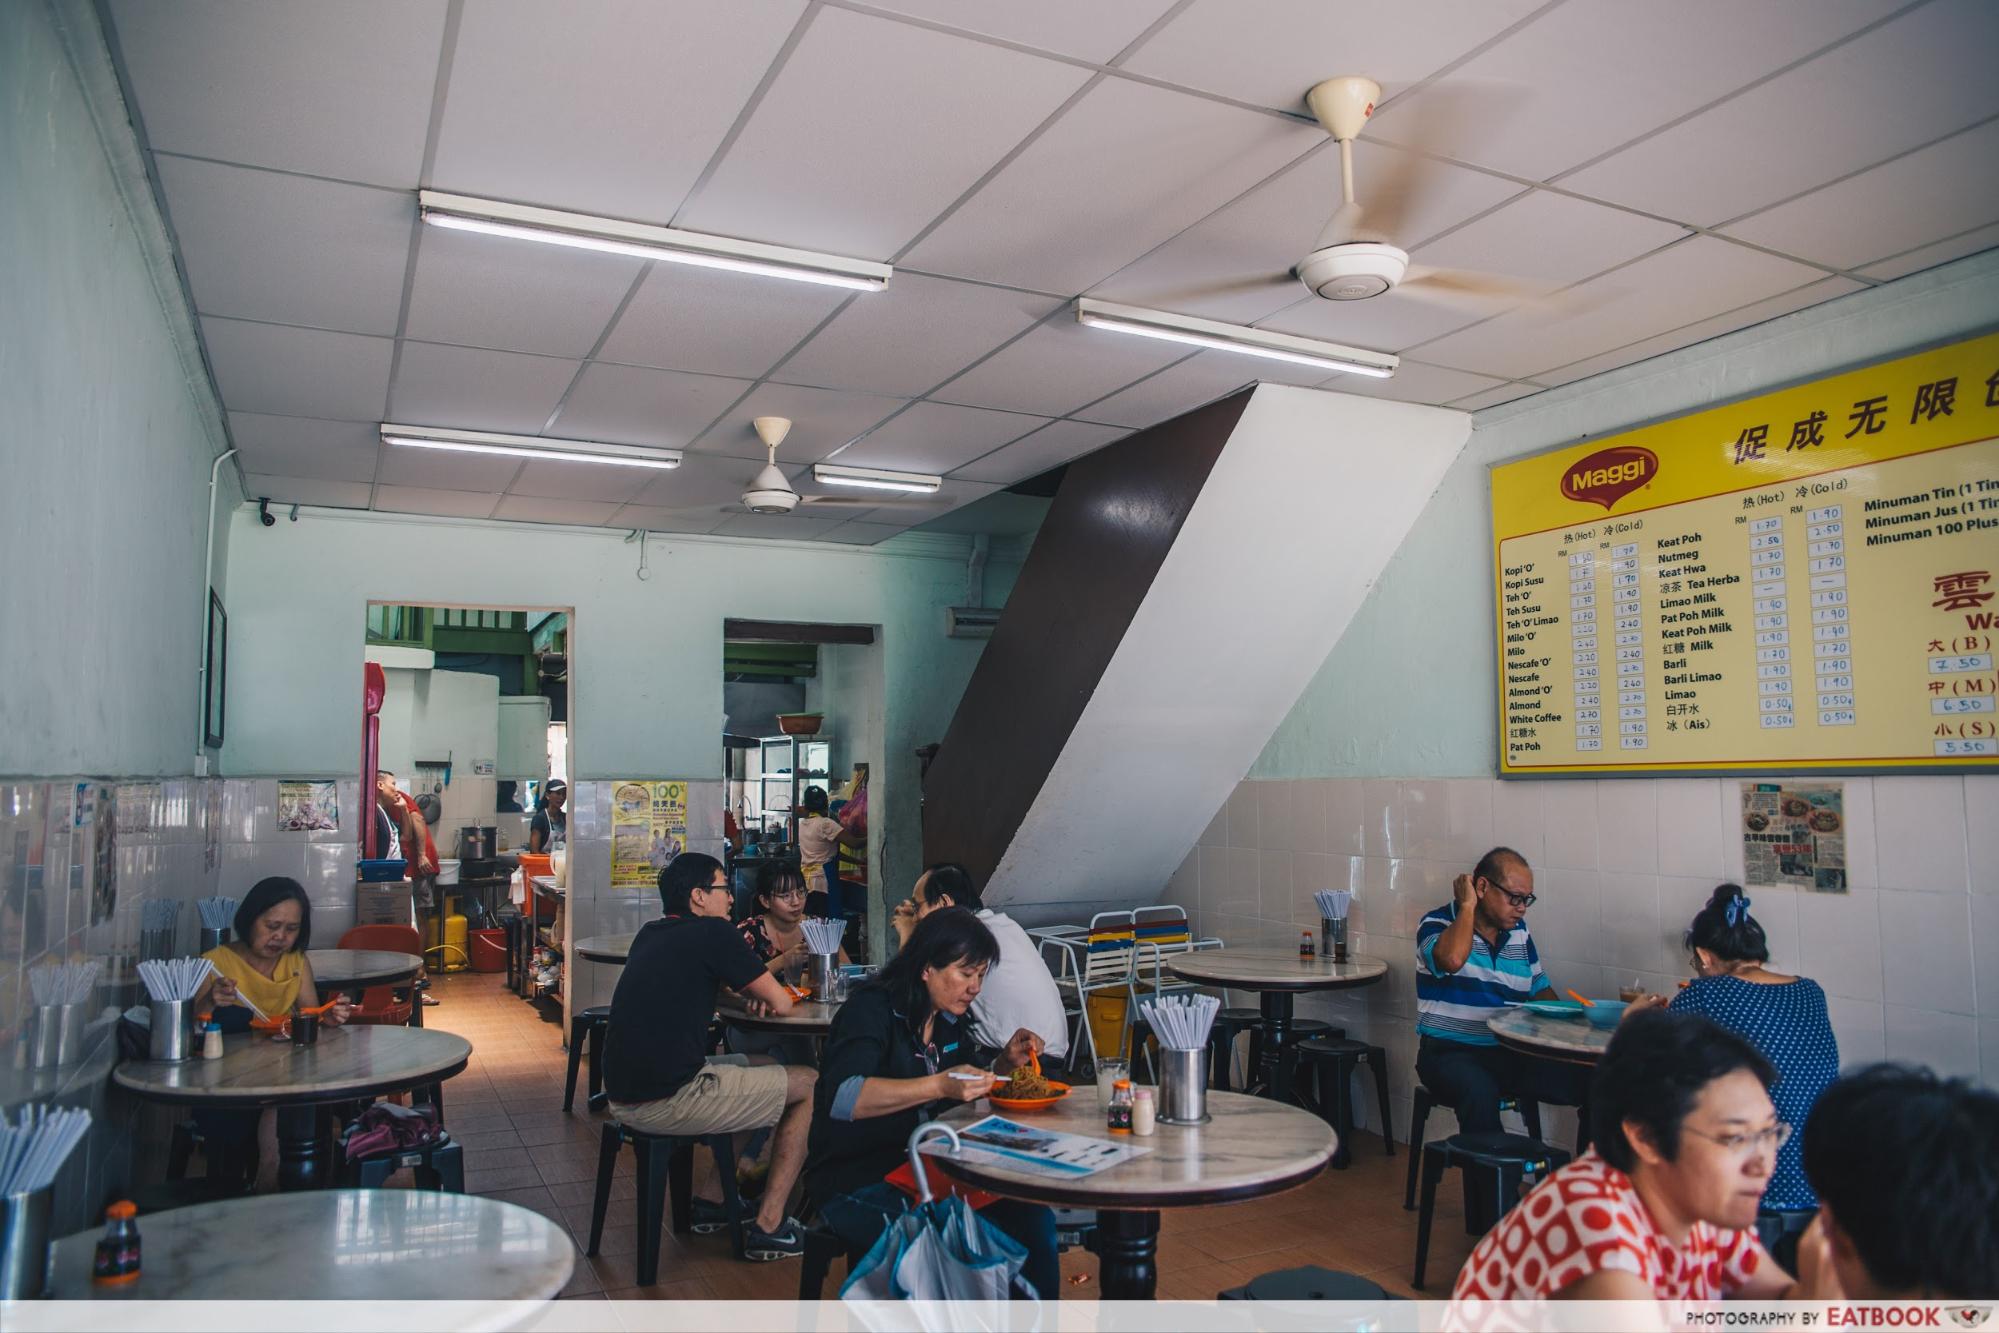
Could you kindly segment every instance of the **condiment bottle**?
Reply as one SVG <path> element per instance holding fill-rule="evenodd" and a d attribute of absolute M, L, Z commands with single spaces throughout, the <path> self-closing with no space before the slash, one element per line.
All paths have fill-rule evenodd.
<path fill-rule="evenodd" d="M 1310 930 L 1301 931 L 1301 938 L 1299 948 L 1299 954 L 1301 958 L 1306 959 L 1314 958 L 1316 954 L 1316 948 Z"/>
<path fill-rule="evenodd" d="M 1113 1134 L 1127 1134 L 1132 1132 L 1134 1116 L 1133 1094 L 1129 1079 L 1121 1079 L 1116 1082 L 1107 1113 L 1108 1130 Z"/>
<path fill-rule="evenodd" d="M 204 1059 L 218 1059 L 224 1054 L 223 1035 L 218 1022 L 211 1020 L 203 1027 L 203 1041 L 201 1054 Z"/>
<path fill-rule="evenodd" d="M 136 1222 L 136 1205 L 130 1201 L 118 1201 L 106 1208 L 107 1229 L 97 1244 L 93 1266 L 93 1283 L 101 1285 L 122 1285 L 136 1280 L 141 1273 L 141 1244 Z"/>
<path fill-rule="evenodd" d="M 1150 1088 L 1139 1088 L 1133 1092 L 1132 1131 L 1136 1136 L 1152 1136 L 1156 1127 L 1156 1104 L 1154 1091 Z"/>

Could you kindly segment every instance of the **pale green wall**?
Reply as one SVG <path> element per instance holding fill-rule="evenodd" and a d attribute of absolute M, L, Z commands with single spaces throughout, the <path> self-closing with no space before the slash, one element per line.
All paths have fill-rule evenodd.
<path fill-rule="evenodd" d="M 1488 471 L 1491 464 L 1804 380 L 1988 328 L 1999 318 L 1999 250 L 1822 305 L 1668 355 L 1480 413 L 1469 443 L 1343 637 L 1247 776 L 1254 778 L 1491 776 L 1496 773 L 1497 730 Z"/>
<path fill-rule="evenodd" d="M 79 30 L 80 72 L 56 22 L 89 20 L 88 8 L 14 0 L 0 5 L 0 396 L 9 417 L 0 441 L 0 492 L 6 496 L 0 539 L 7 632 L 0 678 L 0 775 L 150 775 L 191 773 L 196 751 L 203 539 L 214 405 L 207 385 L 173 340 L 186 324 L 170 271 L 149 267 L 147 240 L 160 226 L 142 178 L 133 175 L 137 149 L 121 108 L 104 100 L 105 60 L 93 23 Z M 93 75 L 91 96 L 103 117 L 102 133 L 83 89 Z"/>
<path fill-rule="evenodd" d="M 951 539 L 913 539 L 933 557 L 849 547 L 656 535 L 650 539 L 650 581 L 635 578 L 638 552 L 619 532 L 317 511 L 264 530 L 248 506 L 236 512 L 231 553 L 231 718 L 223 770 L 230 775 L 344 774 L 357 768 L 365 605 L 369 600 L 575 608 L 570 655 L 574 779 L 721 777 L 723 621 L 732 618 L 867 624 L 880 627 L 885 701 L 882 784 L 871 797 L 887 804 L 881 882 L 904 887 L 920 855 L 915 747 L 941 738 L 983 644 L 945 638 L 944 608 L 964 595 L 963 542 Z M 1002 600 L 1019 567 L 996 557 L 988 567 L 990 597 Z"/>

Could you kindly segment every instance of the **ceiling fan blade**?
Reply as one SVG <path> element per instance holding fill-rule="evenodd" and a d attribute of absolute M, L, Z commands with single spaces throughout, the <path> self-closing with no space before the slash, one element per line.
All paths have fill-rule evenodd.
<path fill-rule="evenodd" d="M 1407 290 L 1412 296 L 1494 312 L 1503 308 L 1518 307 L 1557 317 L 1571 317 L 1595 310 L 1623 295 L 1622 288 L 1594 283 L 1559 291 L 1551 285 L 1502 275 L 1465 270 L 1449 270 L 1412 266 L 1397 290 Z"/>
<path fill-rule="evenodd" d="M 1295 275 L 1289 270 L 1274 271 L 1221 278 L 1208 282 L 1170 288 L 1147 294 L 1143 303 L 1171 309 L 1178 303 L 1259 293 L 1296 285 Z"/>
<path fill-rule="evenodd" d="M 825 508 L 864 509 L 895 508 L 936 508 L 946 506 L 949 502 L 937 496 L 919 498 L 914 496 L 873 498 L 865 496 L 827 495 L 801 495 L 802 505 Z"/>

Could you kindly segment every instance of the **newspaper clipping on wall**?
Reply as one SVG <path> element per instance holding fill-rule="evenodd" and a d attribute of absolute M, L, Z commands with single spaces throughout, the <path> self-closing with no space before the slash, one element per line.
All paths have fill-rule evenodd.
<path fill-rule="evenodd" d="M 1846 834 L 1842 783 L 1742 782 L 1741 801 L 1745 885 L 1785 887 L 1823 893 L 1847 893 Z"/>

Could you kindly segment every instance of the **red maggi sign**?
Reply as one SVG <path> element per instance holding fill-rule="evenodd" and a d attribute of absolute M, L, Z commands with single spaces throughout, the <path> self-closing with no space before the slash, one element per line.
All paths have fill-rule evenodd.
<path fill-rule="evenodd" d="M 1608 510 L 1621 498 L 1649 482 L 1659 471 L 1658 457 L 1651 450 L 1635 446 L 1616 446 L 1599 451 L 1580 460 L 1565 470 L 1561 484 L 1561 494 L 1574 501 L 1596 503 Z"/>

